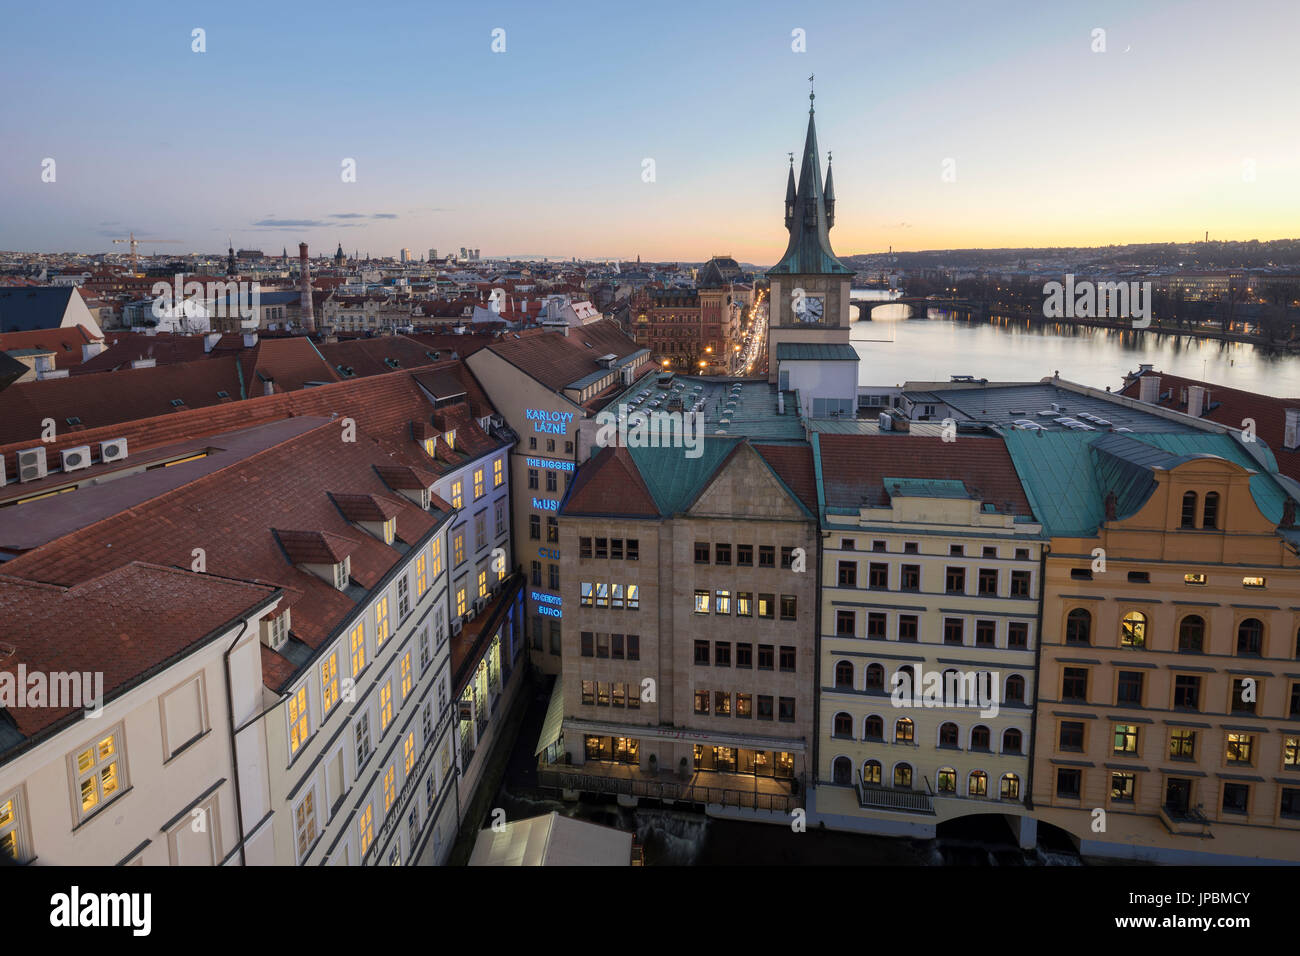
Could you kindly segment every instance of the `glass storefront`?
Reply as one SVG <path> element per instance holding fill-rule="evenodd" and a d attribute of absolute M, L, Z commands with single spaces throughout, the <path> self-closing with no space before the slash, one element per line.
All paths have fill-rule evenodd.
<path fill-rule="evenodd" d="M 794 778 L 794 755 L 787 752 L 777 752 L 695 744 L 694 749 L 694 768 L 699 771 L 731 772 L 764 777 Z"/>
<path fill-rule="evenodd" d="M 635 738 L 600 736 L 589 735 L 585 739 L 586 761 L 599 761 L 637 765 L 639 761 L 639 740 Z"/>

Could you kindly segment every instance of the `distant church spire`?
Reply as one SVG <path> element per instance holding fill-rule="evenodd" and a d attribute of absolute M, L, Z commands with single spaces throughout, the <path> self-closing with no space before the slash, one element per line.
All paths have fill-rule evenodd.
<path fill-rule="evenodd" d="M 233 248 L 233 239 L 228 235 L 228 245 L 227 274 L 232 276 L 237 274 L 237 270 L 235 252 Z"/>

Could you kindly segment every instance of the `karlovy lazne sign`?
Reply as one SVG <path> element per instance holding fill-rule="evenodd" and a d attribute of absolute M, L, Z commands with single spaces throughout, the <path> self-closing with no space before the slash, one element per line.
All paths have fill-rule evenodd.
<path fill-rule="evenodd" d="M 561 435 L 566 434 L 568 425 L 572 422 L 575 416 L 574 412 L 559 412 L 542 409 L 525 408 L 524 412 L 527 420 L 532 422 L 535 432 Z"/>

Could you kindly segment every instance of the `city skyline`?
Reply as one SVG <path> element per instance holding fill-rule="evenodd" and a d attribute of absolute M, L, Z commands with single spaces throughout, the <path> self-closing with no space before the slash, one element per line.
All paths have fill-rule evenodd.
<path fill-rule="evenodd" d="M 1286 238 L 1300 203 L 1293 167 L 1300 135 L 1272 118 L 1285 112 L 1285 8 L 1262 2 L 1227 22 L 1204 7 L 1158 4 L 1136 14 L 1106 3 L 1082 13 L 1026 9 L 993 19 L 943 3 L 926 19 L 891 9 L 794 12 L 763 3 L 744 21 L 731 12 L 692 11 L 688 29 L 669 16 L 653 22 L 581 8 L 550 14 L 511 6 L 488 15 L 407 7 L 390 17 L 400 30 L 364 29 L 325 6 L 309 20 L 287 11 L 226 8 L 197 16 L 167 10 L 81 11 L 83 30 L 53 37 L 30 11 L 14 13 L 7 56 L 17 78 L 11 101 L 42 105 L 10 122 L 12 147 L 0 161 L 0 247 L 31 251 L 117 251 L 110 239 L 128 234 L 182 240 L 165 251 L 250 247 L 272 251 L 304 240 L 323 255 L 336 246 L 380 256 L 472 245 L 485 255 L 701 261 L 721 252 L 756 264 L 775 262 L 783 245 L 778 194 L 790 152 L 799 149 L 809 74 L 815 74 L 821 147 L 835 155 L 840 209 L 839 255 L 933 249 L 1098 245 L 1219 238 Z M 1233 70 L 1250 70 L 1249 97 L 1217 77 Z M 122 45 L 156 53 L 119 65 Z M 341 181 L 346 159 L 356 162 L 356 182 Z M 41 181 L 45 159 L 55 160 L 55 181 Z M 193 52 L 195 28 L 204 30 L 205 53 Z M 1197 60 L 1219 69 L 1192 71 Z"/>

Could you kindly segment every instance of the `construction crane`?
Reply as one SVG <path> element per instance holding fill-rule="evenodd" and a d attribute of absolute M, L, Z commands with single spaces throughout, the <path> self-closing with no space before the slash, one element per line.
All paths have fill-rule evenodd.
<path fill-rule="evenodd" d="M 112 243 L 116 244 L 121 243 L 129 243 L 132 270 L 136 271 L 138 262 L 137 245 L 143 243 L 149 244 L 170 243 L 183 243 L 183 240 L 156 239 L 137 239 L 133 232 L 129 234 L 129 238 L 116 238 L 112 239 Z"/>

